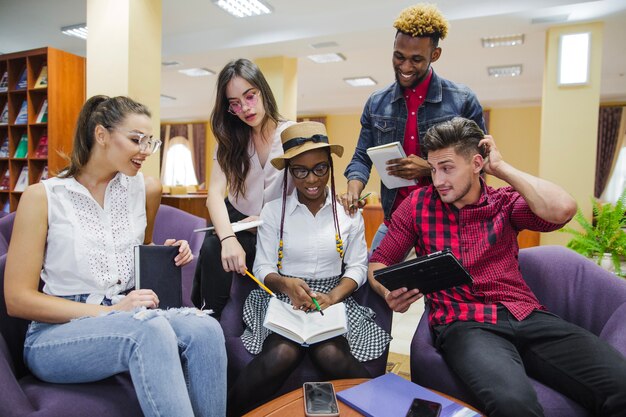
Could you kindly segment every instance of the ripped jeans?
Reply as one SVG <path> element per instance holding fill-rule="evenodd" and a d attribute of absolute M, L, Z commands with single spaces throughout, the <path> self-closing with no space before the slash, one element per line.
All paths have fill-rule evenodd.
<path fill-rule="evenodd" d="M 64 324 L 31 322 L 24 345 L 24 360 L 31 372 L 41 380 L 54 383 L 80 383 L 97 381 L 129 370 L 142 411 L 146 417 L 157 416 L 171 417 L 186 416 L 224 416 L 226 412 L 226 357 L 224 337 L 220 326 L 216 320 L 196 309 L 183 308 L 166 310 L 149 310 L 141 309 L 130 312 L 114 312 L 106 315 L 76 319 Z M 66 297 L 77 301 L 84 301 L 84 296 Z"/>

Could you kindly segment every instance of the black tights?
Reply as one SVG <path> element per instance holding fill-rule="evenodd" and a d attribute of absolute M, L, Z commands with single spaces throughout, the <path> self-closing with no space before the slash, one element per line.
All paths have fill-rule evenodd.
<path fill-rule="evenodd" d="M 347 340 L 342 335 L 310 346 L 306 348 L 273 332 L 265 339 L 262 350 L 240 373 L 228 394 L 228 416 L 235 416 L 241 415 L 270 398 L 283 384 L 286 379 L 298 366 L 307 352 L 316 368 L 320 370 L 326 380 L 350 378 L 370 378 L 371 376 L 365 367 L 351 354 Z"/>

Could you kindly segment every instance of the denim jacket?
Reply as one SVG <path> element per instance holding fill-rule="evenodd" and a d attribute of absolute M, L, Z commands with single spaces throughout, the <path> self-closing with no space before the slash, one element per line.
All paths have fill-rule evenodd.
<path fill-rule="evenodd" d="M 407 117 L 407 110 L 402 88 L 395 82 L 386 88 L 375 92 L 369 98 L 364 108 L 361 118 L 362 127 L 354 154 L 344 173 L 348 181 L 357 179 L 367 185 L 373 163 L 366 152 L 367 148 L 393 142 L 404 143 L 404 133 Z M 451 119 L 456 116 L 460 116 L 473 120 L 485 131 L 483 115 L 483 110 L 474 93 L 467 87 L 439 77 L 433 70 L 432 76 L 425 101 L 418 109 L 418 130 L 420 146 L 423 146 L 423 139 L 428 129 L 434 125 Z M 381 198 L 385 219 L 389 219 L 398 189 L 388 189 L 381 182 Z"/>

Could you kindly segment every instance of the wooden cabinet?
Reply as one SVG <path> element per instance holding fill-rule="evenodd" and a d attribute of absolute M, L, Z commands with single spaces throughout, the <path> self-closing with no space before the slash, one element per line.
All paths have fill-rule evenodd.
<path fill-rule="evenodd" d="M 75 123 L 85 98 L 85 58 L 47 47 L 26 51 L 0 55 L 0 78 L 7 72 L 8 86 L 7 91 L 0 91 L 0 112 L 7 106 L 9 119 L 0 124 L 0 147 L 8 140 L 8 146 L 4 153 L 0 153 L 0 180 L 8 176 L 8 181 L 0 182 L 0 210 L 14 211 L 17 207 L 21 194 L 19 180 L 21 174 L 27 169 L 27 178 L 26 185 L 40 181 L 42 174 L 47 169 L 50 176 L 54 176 L 67 165 L 72 146 Z M 43 104 L 47 104 L 47 118 L 41 122 L 37 120 Z M 47 82 L 36 84 L 44 66 L 47 72 Z M 18 116 L 23 105 L 27 111 L 26 119 L 19 120 Z M 26 81 L 20 89 L 20 80 Z M 25 142 L 20 149 L 20 141 Z M 17 152 L 25 147 L 25 156 L 23 151 Z M 47 140 L 47 152 L 45 144 Z"/>

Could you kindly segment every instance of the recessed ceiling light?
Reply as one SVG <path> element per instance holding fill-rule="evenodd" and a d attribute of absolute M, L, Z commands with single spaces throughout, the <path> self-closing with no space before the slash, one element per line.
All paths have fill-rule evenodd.
<path fill-rule="evenodd" d="M 173 67 L 180 66 L 181 64 L 180 62 L 176 61 L 163 61 L 162 64 L 163 67 Z"/>
<path fill-rule="evenodd" d="M 512 35 L 489 37 L 485 37 L 481 39 L 482 45 L 485 48 L 489 48 L 507 46 L 513 46 L 522 45 L 524 42 L 524 34 L 515 34 L 517 35 Z"/>
<path fill-rule="evenodd" d="M 270 5 L 260 0 L 212 0 L 216 5 L 232 15 L 238 17 L 246 17 L 255 16 L 263 14 L 268 14 L 272 13 L 272 9 Z"/>
<path fill-rule="evenodd" d="M 190 68 L 186 69 L 181 69 L 177 71 L 191 77 L 196 77 L 213 75 L 216 74 L 212 71 L 208 69 L 204 68 Z"/>
<path fill-rule="evenodd" d="M 511 77 L 520 76 L 522 71 L 522 66 L 520 63 L 519 65 L 501 66 L 492 66 L 487 68 L 489 76 L 497 77 Z"/>
<path fill-rule="evenodd" d="M 371 77 L 367 76 L 368 77 L 362 77 L 344 78 L 344 81 L 350 85 L 354 87 L 359 87 L 372 86 L 377 84 L 377 82 L 373 79 Z"/>
<path fill-rule="evenodd" d="M 68 26 L 62 27 L 61 32 L 66 35 L 76 37 L 83 39 L 87 39 L 88 34 L 88 30 L 85 22 L 81 24 L 79 24 Z"/>
<path fill-rule="evenodd" d="M 346 59 L 342 54 L 336 53 L 328 53 L 326 54 L 321 54 L 309 55 L 306 57 L 317 63 L 321 64 L 328 63 L 345 61 Z"/>
<path fill-rule="evenodd" d="M 331 47 L 337 47 L 338 45 L 338 43 L 334 41 L 328 41 L 326 42 L 321 42 L 309 45 L 313 48 L 316 49 Z"/>

